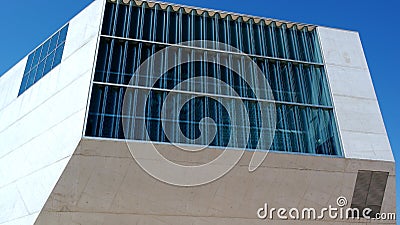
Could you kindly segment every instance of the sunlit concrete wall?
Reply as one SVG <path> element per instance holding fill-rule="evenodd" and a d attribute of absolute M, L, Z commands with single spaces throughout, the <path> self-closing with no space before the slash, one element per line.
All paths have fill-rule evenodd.
<path fill-rule="evenodd" d="M 262 225 L 266 224 L 281 225 L 314 225 L 325 224 L 329 225 L 366 224 L 395 224 L 395 221 L 379 221 L 330 219 L 327 215 L 323 220 L 280 220 L 275 216 L 273 220 L 262 220 L 257 217 L 257 210 L 266 203 L 272 208 L 302 208 L 312 207 L 319 211 L 324 207 L 337 207 L 336 199 L 341 196 L 346 197 L 349 203 L 346 208 L 350 206 L 358 170 L 373 170 L 390 172 L 382 207 L 382 212 L 395 212 L 395 168 L 392 162 L 377 161 L 279 153 L 270 152 L 266 159 L 256 171 L 248 172 L 248 166 L 253 152 L 246 152 L 241 160 L 229 173 L 211 183 L 195 187 L 182 187 L 166 184 L 147 174 L 134 160 L 124 141 L 92 139 L 88 138 L 81 141 L 40 215 L 34 225 L 60 225 L 81 224 L 90 225 L 107 224 L 130 225 L 185 225 L 189 224 L 200 225 L 212 224 L 225 225 L 243 225 L 247 224 Z M 205 164 L 221 154 L 221 149 L 208 148 L 200 152 L 183 154 L 179 148 L 169 144 L 157 144 L 157 149 L 167 158 L 184 165 Z M 129 147 L 138 148 L 149 148 L 150 143 L 132 142 Z M 157 160 L 152 160 L 156 169 L 161 162 Z"/>
<path fill-rule="evenodd" d="M 14 224 L 18 225 L 33 224 L 35 220 L 81 139 L 96 48 L 104 2 L 101 0 L 97 0 L 70 21 L 64 52 L 61 64 L 54 69 L 21 95 L 17 96 L 27 60 L 27 56 L 0 78 L 0 216 L 0 224 Z"/>

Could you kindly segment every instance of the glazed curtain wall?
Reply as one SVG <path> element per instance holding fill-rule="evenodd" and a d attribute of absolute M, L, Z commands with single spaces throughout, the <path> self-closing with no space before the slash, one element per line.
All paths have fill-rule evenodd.
<path fill-rule="evenodd" d="M 243 102 L 250 117 L 250 138 L 247 143 L 247 148 L 255 148 L 259 142 L 267 150 L 267 143 L 261 135 L 263 129 L 270 129 L 260 126 L 260 111 L 266 108 L 268 103 L 253 101 L 254 94 L 236 73 L 216 63 L 194 62 L 183 64 L 168 71 L 154 86 L 158 90 L 152 91 L 148 99 L 141 99 L 143 90 L 138 86 L 130 97 L 132 104 L 145 103 L 145 109 L 138 109 L 130 115 L 135 118 L 134 128 L 127 135 L 122 132 L 122 104 L 126 88 L 132 78 L 150 79 L 153 74 L 135 74 L 136 69 L 151 55 L 171 44 L 178 44 L 182 41 L 199 40 L 203 39 L 223 42 L 234 46 L 248 54 L 264 73 L 271 87 L 276 103 L 277 128 L 271 150 L 280 151 L 332 155 L 342 155 L 327 82 L 315 31 L 309 31 L 305 28 L 299 30 L 295 25 L 290 29 L 283 25 L 278 27 L 273 23 L 269 25 L 244 22 L 240 19 L 234 21 L 229 16 L 224 19 L 218 18 L 217 13 L 213 18 L 205 14 L 200 16 L 193 13 L 188 14 L 181 10 L 174 12 L 171 7 L 161 10 L 157 5 L 150 9 L 145 3 L 141 6 L 107 3 L 95 74 L 86 132 L 87 136 L 148 141 L 145 128 L 149 128 L 148 135 L 152 141 L 163 142 L 186 143 L 178 137 L 167 137 L 162 127 L 161 108 L 166 97 L 176 85 L 183 81 L 200 75 L 213 77 L 223 81 L 233 88 L 243 99 L 229 99 L 233 105 Z M 185 104 L 177 117 L 179 121 L 163 121 L 168 123 L 178 122 L 179 127 L 171 125 L 172 129 L 180 129 L 187 138 L 193 139 L 199 136 L 200 119 L 207 117 L 212 118 L 217 125 L 217 133 L 213 140 L 209 140 L 213 146 L 226 146 L 233 129 L 241 131 L 242 127 L 233 127 L 222 105 L 208 97 L 196 97 L 196 93 L 190 94 L 194 98 Z M 181 46 L 175 58 L 190 57 L 200 51 Z M 218 54 L 209 54 L 209 50 L 203 49 L 201 58 L 217 62 L 227 59 Z M 240 56 L 235 56 L 227 64 L 240 64 Z M 133 83 L 131 85 L 147 87 L 147 83 Z M 247 141 L 238 133 L 237 142 Z M 179 99 L 185 94 L 172 92 Z"/>
<path fill-rule="evenodd" d="M 146 3 L 141 6 L 135 6 L 133 0 L 130 5 L 108 3 L 105 13 L 104 23 L 102 34 L 112 36 L 166 43 L 178 43 L 196 40 L 206 40 L 220 42 L 234 47 L 247 54 L 297 60 L 309 62 L 322 63 L 321 54 L 316 32 L 310 31 L 305 27 L 298 29 L 296 25 L 288 29 L 286 23 L 278 27 L 274 21 L 268 26 L 261 22 L 257 24 L 251 19 L 245 23 L 241 18 L 233 20 L 231 16 L 221 19 L 217 13 L 211 18 L 206 12 L 201 15 L 197 15 L 194 9 L 189 15 L 181 8 L 178 12 L 174 12 L 171 6 L 164 11 L 156 4 L 154 9 L 148 7 Z"/>

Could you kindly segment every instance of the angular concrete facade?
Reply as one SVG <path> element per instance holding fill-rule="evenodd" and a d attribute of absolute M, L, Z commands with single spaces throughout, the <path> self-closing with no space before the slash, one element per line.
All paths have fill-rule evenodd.
<path fill-rule="evenodd" d="M 17 98 L 18 92 L 27 58 L 25 58 L 0 78 L 2 96 L 0 106 L 0 116 L 1 120 L 0 131 L 0 195 L 1 203 L 0 224 L 33 224 L 79 143 L 81 139 L 85 117 L 91 78 L 95 55 L 103 5 L 101 1 L 96 1 L 90 6 L 70 21 L 62 63 L 44 77 L 31 88 Z"/>
<path fill-rule="evenodd" d="M 352 196 L 358 170 L 390 171 L 390 175 L 383 204 L 382 212 L 392 212 L 395 207 L 395 180 L 393 163 L 387 162 L 274 153 L 269 153 L 262 166 L 252 173 L 248 173 L 248 166 L 251 156 L 250 152 L 246 153 L 238 165 L 224 177 L 212 183 L 202 186 L 189 188 L 172 186 L 156 180 L 143 171 L 132 158 L 125 142 L 105 140 L 85 139 L 81 142 L 48 200 L 38 219 L 36 224 L 67 224 L 130 224 L 134 223 L 143 224 L 286 224 L 353 224 L 367 224 L 366 220 L 349 221 L 345 220 L 308 221 L 262 220 L 257 218 L 256 211 L 266 203 L 273 207 L 297 208 L 314 207 L 318 210 L 329 205 L 336 206 L 337 196 Z M 210 149 L 199 158 L 179 159 L 180 164 L 205 162 L 219 154 L 219 150 Z M 165 145 L 160 148 L 168 157 L 177 158 L 173 153 L 174 147 Z M 146 143 L 137 143 L 137 147 L 143 148 Z M 394 224 L 394 221 L 382 221 L 386 224 Z"/>
<path fill-rule="evenodd" d="M 267 203 L 273 207 L 314 207 L 318 209 L 331 205 L 335 206 L 338 196 L 345 196 L 351 202 L 356 183 L 358 171 L 363 170 L 389 172 L 381 212 L 395 212 L 395 164 L 364 54 L 358 33 L 322 27 L 317 27 L 343 150 L 344 157 L 334 157 L 279 153 L 271 152 L 261 166 L 253 173 L 248 172 L 248 165 L 251 154 L 247 152 L 238 165 L 228 174 L 212 183 L 196 187 L 177 187 L 166 184 L 151 177 L 137 165 L 129 151 L 125 142 L 118 140 L 85 137 L 84 132 L 98 46 L 105 1 L 97 0 L 71 20 L 61 64 L 21 95 L 18 92 L 27 60 L 27 56 L 0 78 L 0 189 L 0 225 L 59 224 L 197 224 L 395 224 L 394 221 L 340 220 L 307 221 L 263 220 L 257 219 L 257 209 Z M 182 164 L 195 164 L 205 162 L 219 154 L 219 150 L 210 147 L 206 153 L 191 159 L 175 155 L 174 146 L 160 143 L 159 148 Z M 146 147 L 147 143 L 138 141 L 133 144 L 140 148 Z"/>

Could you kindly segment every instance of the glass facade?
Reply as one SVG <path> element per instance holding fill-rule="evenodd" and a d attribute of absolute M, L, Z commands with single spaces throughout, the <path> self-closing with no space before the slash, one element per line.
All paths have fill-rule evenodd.
<path fill-rule="evenodd" d="M 179 124 L 166 127 L 182 132 L 187 139 L 197 139 L 200 134 L 200 122 L 203 117 L 213 118 L 216 125 L 216 134 L 213 140 L 204 141 L 212 146 L 226 146 L 230 136 L 235 129 L 235 147 L 241 148 L 244 142 L 245 149 L 254 149 L 258 146 L 265 150 L 341 156 L 342 154 L 329 90 L 316 31 L 307 27 L 272 22 L 266 25 L 263 20 L 257 24 L 254 19 L 244 20 L 243 18 L 229 15 L 222 18 L 219 13 L 204 13 L 198 15 L 196 10 L 186 11 L 182 8 L 175 10 L 170 6 L 163 8 L 157 4 L 150 8 L 146 2 L 139 6 L 133 0 L 128 4 L 107 2 L 100 41 L 86 131 L 86 136 L 188 144 L 187 140 L 177 137 L 166 136 L 162 123 Z M 267 108 L 270 103 L 255 99 L 254 93 L 239 75 L 217 62 L 226 61 L 227 65 L 237 66 L 242 71 L 248 65 L 241 63 L 245 54 L 237 54 L 226 48 L 226 52 L 220 54 L 214 53 L 218 46 L 206 46 L 196 49 L 180 43 L 194 40 L 206 40 L 219 42 L 235 47 L 248 56 L 262 71 L 272 90 L 276 107 L 276 127 L 275 136 L 271 147 L 263 141 L 260 113 Z M 146 74 L 137 74 L 136 70 L 149 56 L 169 46 L 176 46 L 175 60 L 186 58 L 188 62 L 167 71 L 152 87 L 150 81 L 155 75 L 150 71 Z M 213 77 L 226 83 L 238 93 L 241 99 L 234 98 L 225 92 L 221 95 L 217 84 L 207 87 L 215 90 L 215 98 L 199 96 L 203 89 L 192 92 L 183 88 L 179 90 L 173 89 L 182 82 L 198 76 Z M 231 124 L 228 111 L 217 100 L 225 100 L 232 105 L 244 104 L 248 114 L 250 123 L 250 137 L 247 141 L 240 134 L 241 128 Z M 172 116 L 177 121 L 164 119 L 161 108 L 168 94 L 178 102 L 182 99 L 192 99 L 184 104 L 178 115 Z M 134 118 L 130 131 L 124 133 L 122 125 L 123 111 L 122 107 L 127 88 L 133 89 L 126 97 L 133 106 L 144 105 L 142 108 L 138 107 L 129 115 Z M 153 88 L 147 98 L 143 98 L 146 88 Z M 241 116 L 245 114 L 238 109 L 235 116 Z M 204 61 L 189 60 L 196 58 Z M 192 82 L 193 86 L 200 85 Z"/>
<path fill-rule="evenodd" d="M 61 63 L 66 38 L 68 30 L 68 24 L 61 29 L 52 36 L 44 43 L 40 46 L 28 56 L 28 58 L 20 88 L 18 96 L 25 92 L 28 89 L 48 73 L 55 67 Z"/>

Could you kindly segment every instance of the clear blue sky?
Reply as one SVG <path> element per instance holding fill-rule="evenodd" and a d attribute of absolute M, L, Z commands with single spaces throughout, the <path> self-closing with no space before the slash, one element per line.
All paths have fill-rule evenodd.
<path fill-rule="evenodd" d="M 275 1 L 257 0 L 246 1 L 232 0 L 168 0 L 171 2 L 202 7 L 266 17 L 354 30 L 360 32 L 364 49 L 369 65 L 372 77 L 391 143 L 392 149 L 397 160 L 400 160 L 400 115 L 399 111 L 400 75 L 399 69 L 400 41 L 399 17 L 400 1 L 396 0 L 374 1 L 358 1 L 342 0 L 328 1 L 304 0 L 300 1 L 286 0 Z M 60 27 L 92 1 L 88 0 L 72 1 L 57 1 L 51 0 L 29 1 L 13 1 L 3 2 L 0 12 L 0 74 L 2 74 Z M 400 204 L 400 194 L 396 201 Z M 399 166 L 396 174 L 400 174 Z M 398 185 L 398 194 L 400 189 L 400 185 Z"/>

